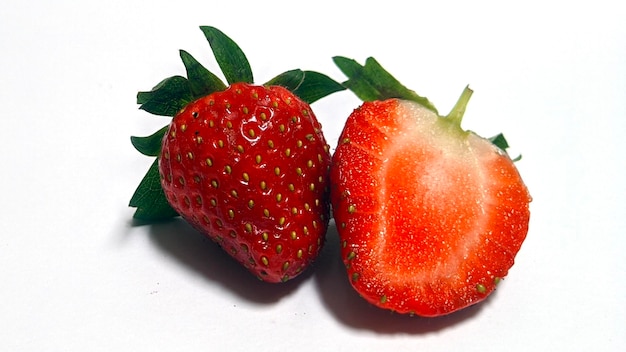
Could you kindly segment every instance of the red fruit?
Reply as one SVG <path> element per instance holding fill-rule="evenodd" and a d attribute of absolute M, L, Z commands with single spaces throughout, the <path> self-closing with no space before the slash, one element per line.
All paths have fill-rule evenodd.
<path fill-rule="evenodd" d="M 345 89 L 340 84 L 321 74 L 311 71 L 293 70 L 282 73 L 263 85 L 254 85 L 249 64 L 241 49 L 228 37 L 214 27 L 201 27 L 226 78 L 228 86 L 185 51 L 180 52 L 188 77 L 174 76 L 164 80 L 151 91 L 138 93 L 137 100 L 142 109 L 157 115 L 173 116 L 170 124 L 148 137 L 131 137 L 132 144 L 143 154 L 157 157 L 131 199 L 130 205 L 137 208 L 134 217 L 142 221 L 156 221 L 179 215 L 203 234 L 214 240 L 238 261 L 261 279 L 268 282 L 286 281 L 301 273 L 317 256 L 323 243 L 329 219 L 328 178 L 330 159 L 329 148 L 322 134 L 321 127 L 308 104 L 336 91 Z"/>
<path fill-rule="evenodd" d="M 427 316 L 437 316 L 453 312 L 476 303 L 487 297 L 510 269 L 528 231 L 530 195 L 511 159 L 506 153 L 491 142 L 460 128 L 461 118 L 471 91 L 467 90 L 452 114 L 442 118 L 431 109 L 412 101 L 396 99 L 366 102 L 349 116 L 333 158 L 331 170 L 331 194 L 334 215 L 342 245 L 341 253 L 352 285 L 366 300 L 377 306 L 398 312 Z"/>
<path fill-rule="evenodd" d="M 287 90 L 278 86 L 265 87 L 239 83 L 191 103 L 175 116 L 164 139 L 159 165 L 163 189 L 170 204 L 185 220 L 218 243 L 242 264 L 265 281 L 273 282 L 284 281 L 297 275 L 316 257 L 321 247 L 329 218 L 327 174 L 331 158 L 319 124 L 309 106 Z"/>

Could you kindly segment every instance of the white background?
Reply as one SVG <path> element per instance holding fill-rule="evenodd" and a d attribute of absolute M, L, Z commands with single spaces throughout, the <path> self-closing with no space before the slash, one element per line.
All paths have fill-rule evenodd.
<path fill-rule="evenodd" d="M 626 228 L 624 139 L 626 125 L 626 12 L 618 1 L 382 1 L 197 1 L 8 1 L 1 4 L 0 19 L 0 211 L 0 349 L 4 351 L 233 351 L 237 350 L 434 351 L 614 351 L 626 349 Z M 475 90 L 463 126 L 487 137 L 503 131 L 512 146 L 511 153 L 524 155 L 518 166 L 534 198 L 529 234 L 508 277 L 488 301 L 453 315 L 433 319 L 402 317 L 369 306 L 349 288 L 338 255 L 336 230 L 331 227 L 325 249 L 312 271 L 285 285 L 263 285 L 180 220 L 152 226 L 133 226 L 128 200 L 152 161 L 133 150 L 128 137 L 149 135 L 168 121 L 136 109 L 136 91 L 150 89 L 164 77 L 185 73 L 177 51 L 184 48 L 213 70 L 218 70 L 199 25 L 215 25 L 237 41 L 247 54 L 259 83 L 291 68 L 318 70 L 342 81 L 343 77 L 330 58 L 338 54 L 362 61 L 372 55 L 406 85 L 431 99 L 444 114 L 450 109 L 467 83 Z M 359 104 L 353 94 L 344 91 L 312 105 L 333 147 L 347 115 Z"/>

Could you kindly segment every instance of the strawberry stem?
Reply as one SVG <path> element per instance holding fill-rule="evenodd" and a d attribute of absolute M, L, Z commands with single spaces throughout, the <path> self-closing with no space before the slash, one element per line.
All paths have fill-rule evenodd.
<path fill-rule="evenodd" d="M 450 112 L 445 118 L 447 120 L 460 129 L 461 123 L 468 103 L 473 92 L 468 86 L 466 86 L 458 100 L 455 105 Z"/>

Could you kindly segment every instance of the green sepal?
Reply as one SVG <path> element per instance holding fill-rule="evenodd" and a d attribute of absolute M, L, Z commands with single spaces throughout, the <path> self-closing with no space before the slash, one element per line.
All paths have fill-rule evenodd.
<path fill-rule="evenodd" d="M 340 91 L 345 90 L 345 86 L 325 75 L 314 71 L 304 71 L 304 79 L 298 87 L 292 91 L 295 94 L 306 103 L 311 104 L 316 101 L 333 93 Z"/>
<path fill-rule="evenodd" d="M 231 84 L 239 82 L 250 83 L 254 83 L 253 74 L 250 65 L 245 55 L 239 46 L 231 39 L 215 27 L 207 26 L 201 26 L 200 28 L 204 34 L 210 45 L 216 60 L 222 71 L 228 83 Z"/>
<path fill-rule="evenodd" d="M 506 139 L 502 133 L 500 133 L 488 139 L 490 142 L 503 151 L 506 152 L 509 147 L 508 141 Z M 516 162 L 522 159 L 521 153 L 520 155 L 519 155 L 515 158 L 512 159 L 512 161 Z"/>
<path fill-rule="evenodd" d="M 156 156 L 160 154 L 162 143 L 162 139 L 169 127 L 167 124 L 166 126 L 149 136 L 143 137 L 131 136 L 131 142 L 135 149 L 141 153 L 147 156 Z"/>
<path fill-rule="evenodd" d="M 221 79 L 207 69 L 201 64 L 190 54 L 184 50 L 180 50 L 180 56 L 186 69 L 190 90 L 194 99 L 196 99 L 218 91 L 226 90 L 226 86 Z"/>
<path fill-rule="evenodd" d="M 306 103 L 310 104 L 330 94 L 347 89 L 343 85 L 335 81 L 326 75 L 313 71 L 303 71 L 299 69 L 295 69 L 280 74 L 264 84 L 266 86 L 277 85 L 282 86 L 288 89 Z"/>
<path fill-rule="evenodd" d="M 490 138 L 488 138 L 490 142 L 499 148 L 503 150 L 505 150 L 510 147 L 509 146 L 508 142 L 502 133 L 498 133 L 500 134 L 494 136 Z"/>
<path fill-rule="evenodd" d="M 158 159 L 155 159 L 153 163 L 135 191 L 128 206 L 137 208 L 133 216 L 136 219 L 147 221 L 152 221 L 163 220 L 174 217 L 179 215 L 169 204 L 166 198 L 160 182 L 160 178 L 158 168 Z"/>
<path fill-rule="evenodd" d="M 392 98 L 397 98 L 416 102 L 438 114 L 437 110 L 434 106 L 427 98 L 420 96 L 416 93 L 403 85 L 387 71 L 372 57 L 366 59 L 365 65 L 360 64 L 354 60 L 339 56 L 337 56 L 332 59 L 342 72 L 348 77 L 347 81 L 342 84 L 354 92 L 357 97 L 364 101 L 384 100 Z"/>
<path fill-rule="evenodd" d="M 264 84 L 266 86 L 281 86 L 291 91 L 295 90 L 301 85 L 305 78 L 305 72 L 299 69 L 295 69 L 288 71 L 284 72 L 273 78 Z"/>
<path fill-rule="evenodd" d="M 194 99 L 190 87 L 189 82 L 185 77 L 179 76 L 174 76 L 166 79 L 157 84 L 151 91 L 137 93 L 137 104 L 141 104 L 140 109 L 156 115 L 167 116 L 173 116 L 185 106 Z"/>

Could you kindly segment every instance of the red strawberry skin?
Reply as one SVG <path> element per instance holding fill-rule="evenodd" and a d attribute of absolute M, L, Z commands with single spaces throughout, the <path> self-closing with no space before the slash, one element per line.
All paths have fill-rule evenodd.
<path fill-rule="evenodd" d="M 237 82 L 224 91 L 214 93 L 190 103 L 175 116 L 164 138 L 159 163 L 161 182 L 168 202 L 182 217 L 198 230 L 219 244 L 238 261 L 265 282 L 286 281 L 300 274 L 317 256 L 323 244 L 329 218 L 328 191 L 329 149 L 321 131 L 321 127 L 309 106 L 287 90 L 278 86 L 266 87 Z"/>
<path fill-rule="evenodd" d="M 358 293 L 374 305 L 398 312 L 427 316 L 444 315 L 474 304 L 486 298 L 510 269 L 528 231 L 530 195 L 511 159 L 491 142 L 472 133 L 453 128 L 449 122 L 417 104 L 395 99 L 365 103 L 351 114 L 341 135 L 331 169 L 331 196 L 334 216 L 342 244 L 342 257 L 347 269 L 349 280 Z"/>

